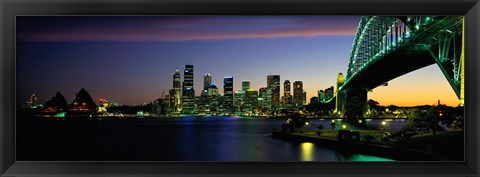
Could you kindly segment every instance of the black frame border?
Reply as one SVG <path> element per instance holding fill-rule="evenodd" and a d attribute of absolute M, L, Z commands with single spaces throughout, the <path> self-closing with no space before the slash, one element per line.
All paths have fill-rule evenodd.
<path fill-rule="evenodd" d="M 84 0 L 70 0 L 66 1 L 56 0 L 0 0 L 0 39 L 1 71 L 0 84 L 1 88 L 0 97 L 0 176 L 110 176 L 114 175 L 129 176 L 247 176 L 379 176 L 466 176 L 470 177 L 479 176 L 480 165 L 479 160 L 479 116 L 478 111 L 480 98 L 478 94 L 479 81 L 480 38 L 480 5 L 479 0 L 330 0 L 243 0 L 209 0 L 205 1 L 195 0 L 142 0 L 138 1 L 130 0 L 106 0 L 102 1 Z M 15 162 L 15 16 L 20 15 L 407 15 L 465 15 L 465 73 L 466 77 L 465 92 L 465 108 L 466 120 L 465 127 L 466 151 L 465 162 L 410 162 L 388 163 L 367 162 L 358 163 L 354 162 L 338 163 L 314 162 Z"/>

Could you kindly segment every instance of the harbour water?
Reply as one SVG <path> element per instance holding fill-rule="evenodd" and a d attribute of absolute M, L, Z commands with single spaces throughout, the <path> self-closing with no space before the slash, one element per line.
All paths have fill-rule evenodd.
<path fill-rule="evenodd" d="M 308 142 L 293 142 L 272 138 L 271 133 L 274 128 L 280 128 L 281 124 L 285 123 L 285 119 L 274 119 L 254 117 L 233 117 L 191 117 L 154 119 L 124 118 L 120 120 L 92 120 L 86 121 L 64 120 L 49 120 L 35 119 L 35 121 L 17 121 L 17 161 L 24 161 L 274 161 L 278 162 L 289 161 L 317 161 L 324 162 L 347 161 L 391 161 L 391 159 L 330 149 Z M 328 130 L 331 126 L 331 119 L 323 120 L 309 120 L 310 124 L 305 129 L 314 129 L 321 124 Z M 399 129 L 408 122 L 395 120 L 382 125 L 389 129 Z M 369 124 L 381 126 L 384 120 L 369 120 Z"/>

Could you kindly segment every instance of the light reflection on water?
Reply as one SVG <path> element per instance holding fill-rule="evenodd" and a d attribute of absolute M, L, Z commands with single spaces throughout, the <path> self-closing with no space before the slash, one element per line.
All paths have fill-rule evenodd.
<path fill-rule="evenodd" d="M 300 152 L 301 150 L 301 161 L 314 161 L 314 152 L 315 144 L 308 142 L 304 142 L 299 146 L 301 147 Z"/>
<path fill-rule="evenodd" d="M 239 117 L 215 117 L 192 117 L 157 119 L 143 119 L 139 121 L 115 122 L 100 122 L 95 129 L 96 150 L 90 154 L 107 159 L 114 157 L 121 160 L 127 160 L 140 161 L 144 160 L 167 161 L 269 161 L 275 162 L 298 161 L 332 162 L 339 161 L 379 161 L 390 160 L 367 155 L 341 152 L 336 149 L 328 148 L 309 142 L 293 142 L 271 137 L 273 128 L 279 129 L 286 119 L 278 119 Z M 309 124 L 303 130 L 317 130 L 318 125 L 324 126 L 326 130 L 331 130 L 332 120 L 309 120 Z M 387 124 L 385 129 L 402 127 L 406 122 L 392 121 Z M 367 124 L 380 125 L 382 120 L 369 120 Z M 342 125 L 343 121 L 336 121 L 338 126 Z M 52 142 L 61 142 L 59 139 Z"/>
<path fill-rule="evenodd" d="M 168 140 L 157 136 L 159 142 L 174 142 L 161 145 L 160 149 L 174 149 L 176 150 L 167 152 L 174 160 L 187 161 L 318 161 L 322 162 L 343 161 L 388 161 L 389 159 L 360 154 L 339 152 L 334 149 L 326 148 L 320 145 L 309 142 L 290 142 L 285 140 L 272 138 L 271 133 L 274 128 L 278 128 L 287 120 L 279 119 L 263 119 L 243 117 L 186 117 L 188 118 L 170 119 L 166 121 L 162 121 L 135 123 L 136 127 L 153 127 L 155 134 L 168 134 Z M 318 125 L 322 125 L 330 129 L 331 120 L 309 120 L 310 124 L 303 129 L 308 130 L 316 130 Z M 394 122 L 388 124 L 389 128 L 396 127 L 401 127 L 403 123 L 397 124 Z M 381 124 L 381 120 L 370 120 L 368 124 Z M 337 126 L 341 126 L 340 122 Z"/>
<path fill-rule="evenodd" d="M 378 162 L 391 162 L 396 161 L 391 159 L 378 157 L 365 155 L 364 155 L 357 154 L 353 155 L 349 158 L 343 160 L 350 161 L 360 161 L 367 162 L 365 161 Z"/>

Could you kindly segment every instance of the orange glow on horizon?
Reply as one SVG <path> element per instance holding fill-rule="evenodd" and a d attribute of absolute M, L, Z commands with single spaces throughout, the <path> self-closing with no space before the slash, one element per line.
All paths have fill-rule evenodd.
<path fill-rule="evenodd" d="M 422 68 L 407 74 L 394 79 L 388 82 L 388 86 L 380 86 L 374 89 L 370 92 L 368 92 L 368 99 L 373 99 L 383 106 L 393 105 L 400 106 L 436 105 L 440 99 L 440 103 L 445 105 L 455 107 L 459 105 L 459 99 L 436 64 L 434 64 L 423 68 Z M 308 85 L 311 83 L 304 83 L 304 86 L 307 90 L 307 102 L 309 102 L 311 97 L 317 96 L 317 90 L 323 90 L 330 86 L 317 86 L 317 88 Z M 333 87 L 336 76 L 332 76 L 332 81 L 331 85 Z"/>

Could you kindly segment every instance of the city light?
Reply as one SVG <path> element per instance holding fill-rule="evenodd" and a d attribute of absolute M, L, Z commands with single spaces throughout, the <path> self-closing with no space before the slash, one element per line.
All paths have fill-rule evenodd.
<path fill-rule="evenodd" d="M 184 144 L 176 142 L 171 143 L 158 139 L 165 137 L 179 141 L 190 140 L 182 137 L 211 135 L 218 136 L 230 135 L 222 140 L 229 141 L 252 132 L 267 132 L 273 135 L 294 137 L 303 136 L 301 141 L 313 139 L 314 143 L 323 138 L 335 145 L 339 141 L 354 144 L 382 149 L 384 145 L 395 146 L 398 132 L 403 131 L 403 126 L 425 126 L 418 123 L 425 117 L 436 117 L 441 116 L 442 120 L 453 117 L 460 122 L 462 110 L 447 103 L 440 105 L 440 99 L 444 101 L 444 92 L 437 92 L 437 85 L 427 84 L 430 89 L 422 88 L 428 93 L 409 94 L 403 93 L 410 90 L 418 91 L 421 84 L 411 84 L 437 80 L 428 78 L 424 80 L 414 78 L 410 84 L 400 81 L 404 75 L 430 64 L 435 67 L 440 66 L 440 73 L 445 63 L 447 69 L 462 67 L 462 70 L 453 70 L 461 74 L 461 80 L 446 79 L 459 83 L 461 92 L 458 96 L 463 106 L 463 44 L 461 55 L 455 52 L 460 48 L 458 40 L 460 29 L 456 29 L 455 23 L 436 27 L 445 17 L 434 17 L 438 24 L 432 23 L 433 17 L 408 17 L 408 26 L 402 23 L 405 18 L 387 17 L 363 17 L 356 34 L 353 45 L 349 42 L 351 53 L 343 53 L 345 66 L 340 69 L 326 61 L 300 61 L 290 62 L 298 58 L 275 53 L 284 48 L 268 54 L 251 52 L 257 56 L 241 56 L 245 51 L 235 50 L 224 52 L 222 47 L 214 46 L 215 52 L 205 53 L 209 57 L 201 56 L 208 46 L 188 56 L 189 50 L 183 50 L 184 55 L 173 55 L 163 48 L 157 52 L 161 54 L 152 58 L 154 69 L 142 65 L 137 61 L 130 65 L 143 69 L 138 72 L 125 71 L 125 76 L 105 69 L 104 82 L 95 81 L 95 88 L 79 74 L 78 79 L 73 78 L 76 87 L 92 88 L 94 97 L 101 96 L 98 101 L 83 89 L 79 92 L 72 90 L 66 91 L 66 98 L 58 94 L 44 104 L 37 103 L 37 95 L 42 101 L 46 97 L 50 98 L 52 93 L 36 87 L 36 81 L 28 88 L 40 90 L 38 94 L 31 94 L 19 107 L 18 111 L 23 111 L 41 118 L 67 121 L 88 117 L 92 120 L 101 120 L 102 125 L 122 119 L 128 123 L 133 122 L 152 123 L 148 132 L 162 129 L 168 133 L 153 132 L 154 140 L 164 146 L 172 145 L 179 146 Z M 417 57 L 427 55 L 435 57 L 436 51 L 424 51 L 424 46 L 436 46 L 440 40 L 438 35 L 433 38 L 429 34 L 447 34 L 452 33 L 456 39 L 451 45 L 456 48 L 445 49 L 447 53 L 451 52 L 454 59 L 443 57 L 446 62 L 425 62 Z M 293 152 L 281 152 L 294 154 L 296 160 L 310 161 L 322 156 L 313 152 L 318 152 L 312 143 L 303 143 Z M 265 58 L 270 55 L 285 59 L 283 67 L 275 65 L 281 62 L 260 63 L 248 58 Z M 175 130 L 153 127 L 159 124 L 178 127 L 195 124 L 194 129 L 188 128 Z M 328 67 L 338 74 L 335 82 L 333 74 L 323 72 L 318 66 Z M 236 144 L 225 144 L 221 141 L 221 145 L 228 148 L 236 147 L 257 149 Z M 174 65 L 186 64 L 183 74 L 178 69 L 173 73 Z M 438 98 L 438 104 L 431 106 L 431 94 Z M 450 77 L 449 72 L 442 72 L 441 79 L 459 77 Z M 414 127 L 414 130 L 432 130 L 435 136 L 434 128 Z M 200 85 L 197 77 L 208 71 Z M 450 68 L 450 63 L 456 62 L 460 56 L 461 63 Z M 208 127 L 208 133 L 199 131 L 206 123 Z M 143 60 L 145 55 L 126 54 Z M 412 133 L 414 141 L 423 142 L 417 135 Z M 219 129 L 215 126 L 226 123 L 229 127 Z M 117 67 L 115 62 L 108 62 L 112 68 L 128 68 Z M 229 154 L 225 157 L 236 157 L 244 154 Z M 63 89 L 73 87 L 64 82 L 68 87 L 59 87 L 54 89 Z M 111 87 L 117 80 L 121 80 L 117 87 Z M 211 141 L 204 141 L 212 144 L 217 143 L 215 138 Z M 250 140 L 246 145 L 259 143 Z M 221 42 L 227 44 L 237 38 Z M 222 56 L 221 60 L 214 60 L 217 55 Z M 108 75 L 115 75 L 116 79 L 107 78 Z M 244 131 L 239 134 L 229 134 L 236 131 Z M 104 51 L 125 53 L 120 50 Z M 188 63 L 178 58 L 188 58 Z M 179 47 L 183 41 L 175 41 Z M 242 128 L 235 127 L 240 121 Z M 449 128 L 445 130 L 440 133 L 449 133 Z M 121 104 L 109 102 L 106 98 Z M 261 157 L 271 157 L 270 153 Z M 76 73 L 90 74 L 85 71 Z M 198 43 L 210 43 L 206 40 Z M 238 81 L 242 81 L 241 90 Z M 391 87 L 384 87 L 390 82 Z M 245 58 L 245 62 L 237 59 Z M 217 80 L 218 88 L 213 80 Z M 47 85 L 46 81 L 38 81 Z M 282 88 L 280 82 L 285 81 Z M 233 63 L 227 61 L 242 61 Z M 432 113 L 426 110 L 438 111 Z M 138 147 L 144 147 L 139 142 Z M 198 157 L 209 156 L 202 154 Z M 162 41 L 160 45 L 169 41 Z M 329 156 L 338 159 L 338 156 Z M 160 58 L 166 56 L 171 58 Z"/>

